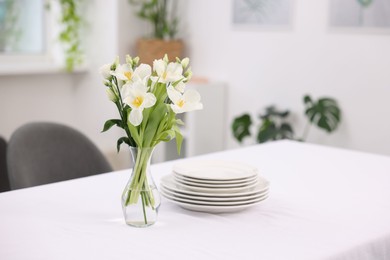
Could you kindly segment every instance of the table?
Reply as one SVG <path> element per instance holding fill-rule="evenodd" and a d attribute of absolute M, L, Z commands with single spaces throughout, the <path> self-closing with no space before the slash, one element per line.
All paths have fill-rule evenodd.
<path fill-rule="evenodd" d="M 190 158 L 186 160 L 218 159 L 241 161 L 258 167 L 262 176 L 270 181 L 270 197 L 261 203 L 241 212 L 225 214 L 212 214 L 188 211 L 163 198 L 158 221 L 154 226 L 144 229 L 128 227 L 124 224 L 121 210 L 120 197 L 129 176 L 128 170 L 9 192 L 0 194 L 0 259 L 225 259 L 292 259 L 296 260 L 313 259 L 390 259 L 390 157 L 290 141 L 279 141 Z M 152 171 L 157 183 L 162 176 L 170 173 L 174 161 L 153 165 Z"/>

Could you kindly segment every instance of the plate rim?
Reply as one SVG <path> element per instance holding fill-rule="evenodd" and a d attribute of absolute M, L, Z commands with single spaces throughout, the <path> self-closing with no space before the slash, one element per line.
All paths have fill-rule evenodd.
<path fill-rule="evenodd" d="M 181 175 L 197 179 L 208 180 L 214 180 L 218 181 L 223 180 L 239 180 L 251 177 L 252 176 L 258 174 L 257 168 L 248 164 L 236 161 L 214 160 L 197 160 L 191 161 L 181 162 L 177 163 L 172 166 L 173 171 Z M 207 176 L 199 178 L 199 176 L 193 176 L 194 170 L 185 170 L 185 168 L 193 168 L 197 168 L 202 167 L 203 163 L 205 168 L 209 165 L 217 164 L 217 167 L 223 166 L 227 168 L 236 167 L 240 168 L 245 172 L 251 172 L 245 176 L 241 177 L 229 178 L 217 178 L 217 179 Z M 182 169 L 184 164 L 184 170 Z M 211 166 L 214 167 L 216 166 Z"/>
<path fill-rule="evenodd" d="M 171 175 L 166 175 L 161 178 L 160 185 L 162 185 L 166 188 L 177 192 L 186 194 L 198 196 L 215 197 L 235 197 L 244 196 L 261 192 L 265 190 L 268 190 L 270 186 L 270 182 L 266 179 L 260 176 L 259 176 L 257 185 L 261 185 L 260 181 L 264 182 L 264 187 L 258 190 L 255 189 L 250 191 L 233 193 L 210 193 L 196 192 L 184 189 L 176 189 L 177 187 L 172 188 L 172 187 L 167 186 L 167 185 L 169 181 L 176 186 L 178 185 L 172 181 L 173 176 Z"/>
<path fill-rule="evenodd" d="M 268 198 L 268 194 L 264 194 L 264 195 L 258 198 L 249 200 L 245 202 L 242 202 L 240 201 L 236 203 L 232 202 L 234 203 L 230 205 L 228 204 L 220 204 L 217 202 L 205 202 L 201 201 L 197 202 L 198 201 L 193 201 L 186 199 L 175 198 L 171 197 L 168 195 L 163 193 L 164 197 L 169 200 L 177 202 L 189 204 L 193 205 L 206 206 L 220 207 L 229 206 L 233 206 L 248 205 L 261 201 L 266 200 L 264 199 Z"/>
<path fill-rule="evenodd" d="M 176 196 L 179 198 L 186 199 L 190 199 L 202 201 L 215 202 L 226 202 L 231 201 L 229 202 L 240 201 L 245 201 L 258 198 L 268 194 L 268 190 L 266 190 L 260 193 L 252 194 L 247 196 L 235 197 L 212 197 L 194 196 L 183 194 L 177 193 L 173 191 L 171 191 L 161 186 L 161 190 L 163 194 L 164 193 L 168 195 Z"/>
<path fill-rule="evenodd" d="M 178 178 L 193 182 L 201 184 L 217 184 L 215 185 L 222 184 L 239 184 L 254 180 L 255 179 L 259 176 L 258 174 L 254 175 L 251 177 L 245 178 L 238 180 L 219 180 L 205 179 L 201 179 L 189 177 L 182 175 L 173 171 L 173 175 Z"/>
<path fill-rule="evenodd" d="M 184 209 L 198 212 L 215 213 L 229 213 L 241 211 L 253 206 L 260 204 L 263 200 L 250 204 L 235 206 L 221 206 L 217 207 L 213 206 L 202 206 L 184 203 L 175 201 L 170 201 L 173 203 L 179 206 Z M 264 200 L 267 199 L 266 197 Z"/>
<path fill-rule="evenodd" d="M 177 179 L 175 175 L 174 177 L 174 180 L 180 184 L 192 186 L 202 188 L 214 188 L 218 189 L 227 188 L 241 188 L 255 184 L 257 182 L 257 178 L 255 178 L 252 180 L 247 182 L 232 184 L 210 184 L 198 183 L 192 182 L 178 178 Z"/>

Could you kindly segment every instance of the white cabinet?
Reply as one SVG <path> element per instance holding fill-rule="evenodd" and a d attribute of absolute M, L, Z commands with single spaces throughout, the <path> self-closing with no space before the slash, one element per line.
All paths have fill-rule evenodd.
<path fill-rule="evenodd" d="M 153 158 L 154 163 L 213 152 L 220 151 L 225 148 L 225 142 L 229 129 L 226 121 L 227 113 L 227 88 L 226 84 L 219 82 L 210 82 L 206 83 L 194 83 L 188 84 L 187 88 L 191 88 L 195 89 L 200 93 L 203 106 L 202 110 L 185 113 L 180 115 L 185 124 L 182 130 L 184 138 L 180 157 L 177 153 L 175 139 L 167 143 L 160 143 L 156 149 Z"/>

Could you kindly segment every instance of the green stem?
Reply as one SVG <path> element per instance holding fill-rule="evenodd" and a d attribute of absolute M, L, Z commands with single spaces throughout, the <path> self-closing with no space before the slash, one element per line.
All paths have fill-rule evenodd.
<path fill-rule="evenodd" d="M 141 196 L 143 209 L 144 221 L 146 225 L 147 223 L 147 219 L 145 207 L 146 198 L 145 197 L 145 193 L 143 192 L 142 191 Z"/>
<path fill-rule="evenodd" d="M 114 81 L 114 85 L 118 94 L 119 100 L 116 102 L 115 103 L 118 109 L 121 119 L 123 127 L 129 139 L 130 144 L 131 146 L 135 146 L 135 142 L 132 137 L 130 132 L 127 126 L 127 119 L 125 115 L 123 114 L 123 110 L 124 106 L 122 100 L 121 92 L 119 88 L 118 82 L 116 78 L 117 77 L 113 77 Z"/>
<path fill-rule="evenodd" d="M 151 206 L 154 207 L 154 201 L 152 191 L 151 191 L 146 178 L 147 176 L 147 170 L 148 165 L 153 149 L 151 148 L 136 148 L 138 149 L 134 166 L 133 167 L 133 177 L 131 181 L 130 188 L 129 192 L 127 196 L 125 205 L 137 203 L 140 193 L 142 197 L 142 192 L 148 192 L 144 195 L 149 197 L 149 201 L 151 202 Z"/>

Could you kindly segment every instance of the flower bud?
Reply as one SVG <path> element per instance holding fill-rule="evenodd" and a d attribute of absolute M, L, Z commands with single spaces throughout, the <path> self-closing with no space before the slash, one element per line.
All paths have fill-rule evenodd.
<path fill-rule="evenodd" d="M 126 58 L 125 59 L 127 64 L 133 65 L 133 60 L 131 56 L 130 55 L 126 55 Z"/>
<path fill-rule="evenodd" d="M 114 61 L 114 62 L 111 66 L 111 70 L 114 71 L 115 71 L 117 67 L 119 64 L 119 56 L 117 56 L 115 60 Z"/>
<path fill-rule="evenodd" d="M 185 81 L 189 81 L 192 77 L 192 72 L 191 68 L 192 67 L 188 68 L 186 72 L 184 73 L 184 77 L 185 76 L 187 80 Z"/>
<path fill-rule="evenodd" d="M 187 68 L 188 64 L 189 66 L 189 61 L 190 61 L 188 57 L 184 58 L 181 62 L 181 66 L 182 64 L 183 69 Z"/>
<path fill-rule="evenodd" d="M 169 62 L 169 59 L 167 54 L 165 54 L 163 58 L 163 61 L 167 63 Z"/>
<path fill-rule="evenodd" d="M 103 65 L 102 67 L 100 67 L 99 71 L 102 76 L 106 79 L 109 79 L 111 76 L 111 64 L 107 64 Z"/>
<path fill-rule="evenodd" d="M 110 101 L 111 100 L 112 102 L 116 102 L 118 99 L 117 95 L 115 94 L 111 88 L 107 88 L 106 91 L 106 93 Z"/>
<path fill-rule="evenodd" d="M 138 56 L 134 58 L 133 61 L 133 65 L 137 65 L 138 64 L 140 59 L 139 58 Z"/>

